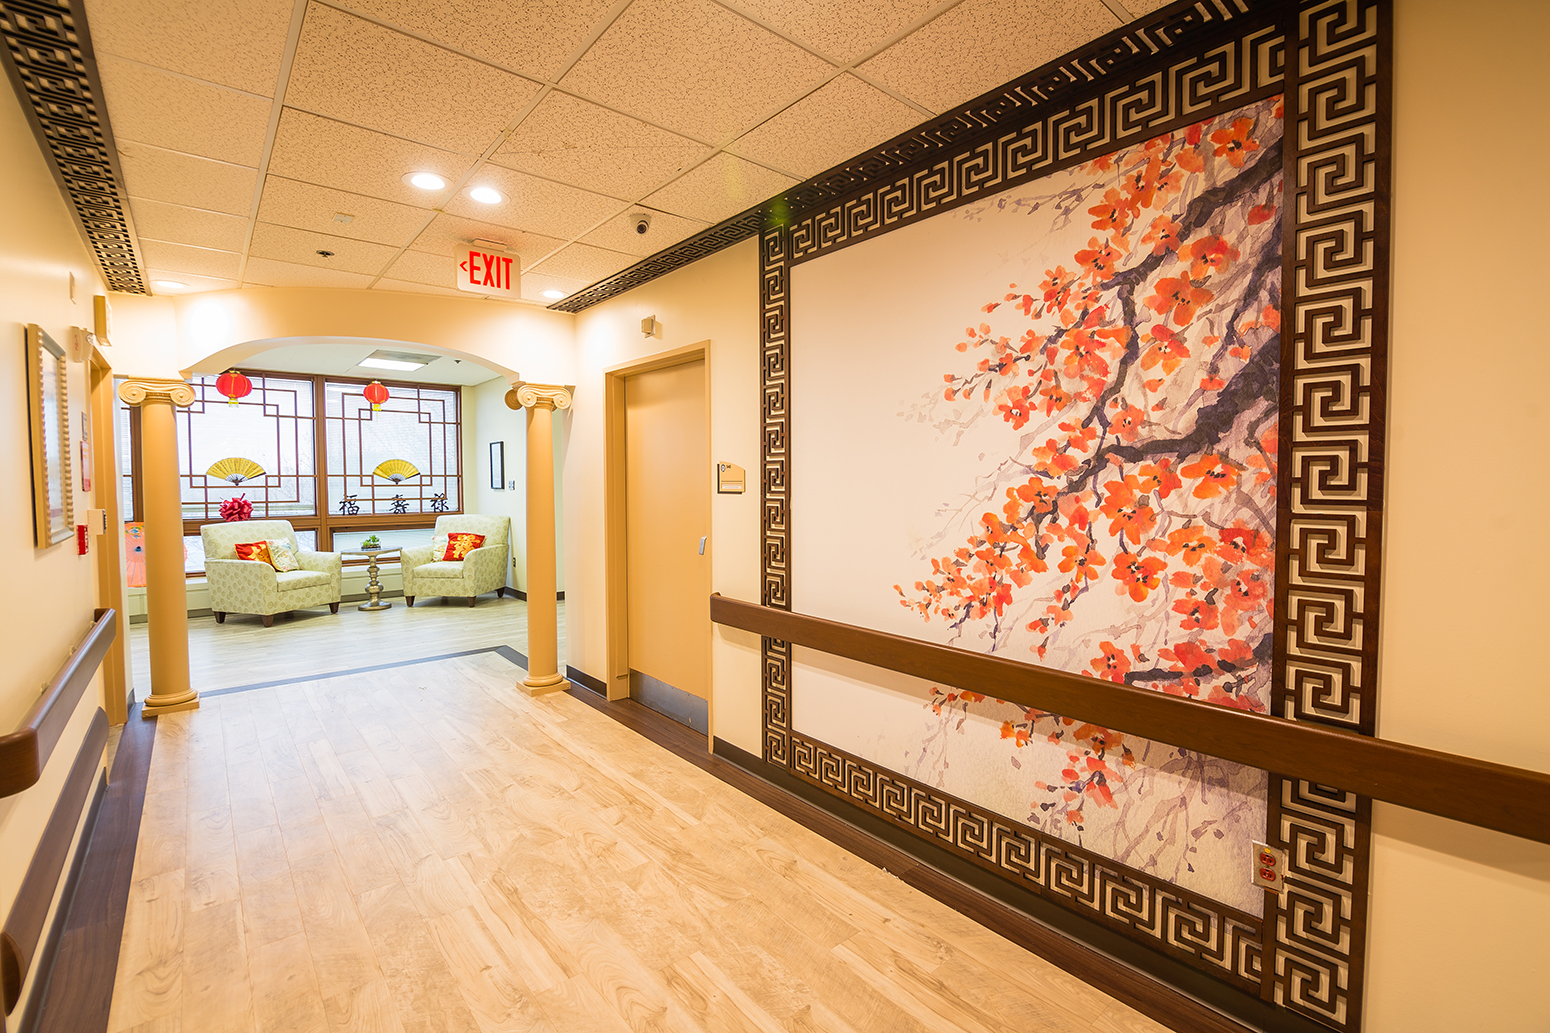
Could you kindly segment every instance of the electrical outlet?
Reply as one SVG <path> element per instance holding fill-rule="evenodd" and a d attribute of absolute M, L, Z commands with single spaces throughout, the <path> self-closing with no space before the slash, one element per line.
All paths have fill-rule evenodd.
<path fill-rule="evenodd" d="M 1280 893 L 1284 888 L 1284 879 L 1287 857 L 1285 851 L 1262 843 L 1253 843 L 1253 885 Z"/>
<path fill-rule="evenodd" d="M 516 486 L 515 479 L 508 482 L 508 487 L 510 490 L 514 490 Z"/>

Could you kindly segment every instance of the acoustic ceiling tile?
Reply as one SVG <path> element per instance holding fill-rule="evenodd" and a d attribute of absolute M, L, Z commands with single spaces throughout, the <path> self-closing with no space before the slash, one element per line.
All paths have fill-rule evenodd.
<path fill-rule="evenodd" d="M 615 0 L 528 0 L 514 4 L 481 3 L 476 0 L 349 0 L 348 6 L 417 35 L 469 53 L 517 72 L 551 80 L 562 74 L 572 54 L 582 45 Z"/>
<path fill-rule="evenodd" d="M 555 90 L 545 97 L 490 160 L 497 164 L 625 199 L 637 198 L 710 153 L 707 146 Z"/>
<path fill-rule="evenodd" d="M 1174 1 L 1172 0 L 1120 0 L 1121 4 L 1134 18 L 1158 10 Z"/>
<path fill-rule="evenodd" d="M 652 255 L 707 228 L 709 224 L 701 221 L 683 218 L 666 212 L 650 211 L 651 220 L 645 234 L 636 233 L 636 213 L 649 211 L 642 206 L 633 206 L 630 210 L 614 218 L 581 238 L 582 242 L 640 257 Z"/>
<path fill-rule="evenodd" d="M 833 66 L 710 0 L 635 0 L 561 80 L 561 87 L 703 141 L 717 142 L 733 136 L 807 92 L 833 72 Z"/>
<path fill-rule="evenodd" d="M 413 242 L 413 250 L 442 256 L 450 268 L 450 258 L 459 250 L 478 239 L 498 245 L 490 249 L 519 257 L 524 269 L 565 244 L 563 239 L 525 232 L 494 224 L 442 214 Z"/>
<path fill-rule="evenodd" d="M 469 188 L 492 187 L 503 196 L 497 204 L 484 204 L 473 200 L 466 190 L 446 202 L 444 209 L 448 214 L 564 239 L 575 237 L 626 208 L 624 201 L 488 164 L 470 180 Z"/>
<path fill-rule="evenodd" d="M 721 153 L 644 200 L 647 206 L 709 223 L 716 223 L 751 207 L 795 185 L 799 181 L 726 153 Z"/>
<path fill-rule="evenodd" d="M 241 257 L 237 252 L 207 249 L 147 238 L 142 235 L 139 243 L 143 261 L 148 266 L 180 273 L 227 279 L 234 279 L 239 273 Z"/>
<path fill-rule="evenodd" d="M 436 286 L 411 281 L 383 278 L 376 282 L 372 289 L 401 292 L 450 296 L 472 297 L 474 296 L 453 288 Z"/>
<path fill-rule="evenodd" d="M 197 247 L 237 252 L 242 252 L 247 239 L 247 218 L 141 198 L 130 198 L 130 207 L 136 233 L 139 237 L 170 241 Z"/>
<path fill-rule="evenodd" d="M 404 246 L 426 222 L 430 214 L 424 209 L 271 175 L 266 180 L 258 215 L 260 221 L 382 244 Z M 338 216 L 349 216 L 348 222 L 340 222 Z"/>
<path fill-rule="evenodd" d="M 356 288 L 366 287 L 372 282 L 373 276 L 332 268 L 322 268 L 250 256 L 247 264 L 243 286 Z"/>
<path fill-rule="evenodd" d="M 250 258 L 259 258 L 357 273 L 376 275 L 392 260 L 399 248 L 348 238 L 338 237 L 259 221 L 255 226 L 249 252 Z M 319 255 L 319 251 L 333 252 L 330 256 Z"/>
<path fill-rule="evenodd" d="M 940 4 L 942 0 L 731 0 L 731 4 L 833 59 L 848 63 L 877 46 Z"/>
<path fill-rule="evenodd" d="M 257 166 L 260 162 L 272 104 L 270 100 L 106 56 L 99 61 L 104 93 L 115 138 L 124 141 L 136 141 L 235 164 Z"/>
<path fill-rule="evenodd" d="M 454 262 L 451 257 L 414 250 L 407 250 L 383 272 L 383 277 L 417 284 L 441 287 L 456 292 L 456 282 Z"/>
<path fill-rule="evenodd" d="M 1119 27 L 1119 19 L 1098 0 L 965 0 L 859 67 L 864 75 L 940 114 L 1012 79 L 1021 76 L 1079 46 Z"/>
<path fill-rule="evenodd" d="M 473 154 L 482 153 L 540 88 L 533 82 L 318 3 L 308 9 L 286 93 L 287 104 L 352 124 L 442 148 Z"/>
<path fill-rule="evenodd" d="M 552 275 L 541 272 L 528 273 L 524 272 L 521 279 L 520 288 L 522 299 L 548 305 L 562 299 L 543 296 L 545 291 L 556 291 L 568 296 L 586 288 L 590 284 L 585 280 Z"/>
<path fill-rule="evenodd" d="M 415 143 L 288 108 L 282 112 L 269 167 L 269 174 L 380 198 L 419 208 L 430 208 L 441 204 L 451 192 L 450 188 L 473 164 L 473 158 Z M 404 174 L 421 171 L 434 172 L 445 179 L 449 187 L 438 191 L 419 190 L 402 181 Z"/>
<path fill-rule="evenodd" d="M 100 59 L 105 54 L 120 55 L 219 84 L 273 97 L 295 0 L 203 0 L 193 9 L 186 0 L 86 0 L 85 7 L 94 50 Z"/>
<path fill-rule="evenodd" d="M 119 142 L 118 149 L 127 192 L 132 196 L 246 217 L 250 213 L 257 177 L 256 169 L 211 160 L 138 143 Z"/>
<path fill-rule="evenodd" d="M 807 178 L 826 170 L 918 124 L 924 117 L 915 109 L 851 75 L 841 75 L 727 146 L 730 152 Z"/>
<path fill-rule="evenodd" d="M 153 295 L 164 296 L 174 296 L 200 292 L 236 289 L 240 283 L 234 279 L 201 276 L 148 266 L 145 274 L 148 285 Z M 156 281 L 170 281 L 184 284 L 184 288 L 164 288 L 156 286 Z"/>
<path fill-rule="evenodd" d="M 536 273 L 584 280 L 590 283 L 600 280 L 634 264 L 637 259 L 633 256 L 580 243 L 573 243 L 558 252 L 546 258 L 533 269 Z"/>

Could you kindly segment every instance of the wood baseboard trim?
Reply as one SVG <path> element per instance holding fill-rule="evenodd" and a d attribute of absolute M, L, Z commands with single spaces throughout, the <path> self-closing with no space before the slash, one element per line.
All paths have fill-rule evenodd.
<path fill-rule="evenodd" d="M 574 667 L 567 665 L 566 670 L 567 678 L 574 683 L 606 698 L 606 685 L 600 680 Z"/>
<path fill-rule="evenodd" d="M 1327 1033 L 1326 1028 L 1253 999 L 1016 887 L 981 886 L 991 878 L 968 864 L 785 773 L 721 739 L 714 739 L 714 753 L 707 751 L 707 738 L 632 700 L 607 701 L 592 678 L 570 667 L 571 696 L 948 906 L 1179 1033 Z"/>

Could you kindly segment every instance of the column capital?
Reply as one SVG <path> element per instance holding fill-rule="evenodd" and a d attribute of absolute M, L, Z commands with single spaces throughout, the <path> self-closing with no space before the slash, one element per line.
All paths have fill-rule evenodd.
<path fill-rule="evenodd" d="M 572 389 L 564 386 L 527 383 L 514 385 L 504 398 L 508 407 L 515 410 L 527 407 L 532 408 L 569 409 L 572 405 Z"/>
<path fill-rule="evenodd" d="M 139 406 L 148 401 L 166 401 L 178 406 L 189 406 L 195 401 L 195 394 L 191 386 L 183 380 L 147 378 L 134 378 L 126 380 L 119 385 L 118 394 L 122 401 L 131 406 Z"/>

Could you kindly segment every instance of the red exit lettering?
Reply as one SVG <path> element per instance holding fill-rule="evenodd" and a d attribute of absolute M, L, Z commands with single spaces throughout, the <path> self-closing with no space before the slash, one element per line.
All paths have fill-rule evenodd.
<path fill-rule="evenodd" d="M 488 287 L 508 291 L 513 289 L 511 272 L 514 259 L 506 256 L 487 254 L 480 251 L 470 250 L 464 263 L 460 263 L 468 273 L 470 285 Z"/>

